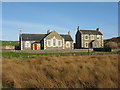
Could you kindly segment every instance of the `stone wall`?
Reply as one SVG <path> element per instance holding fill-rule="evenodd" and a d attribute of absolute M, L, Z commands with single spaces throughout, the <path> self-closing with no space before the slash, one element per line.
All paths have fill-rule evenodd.
<path fill-rule="evenodd" d="M 5 46 L 0 47 L 2 49 L 15 49 L 15 46 L 9 45 Z"/>
<path fill-rule="evenodd" d="M 94 39 L 91 38 L 92 35 L 86 34 L 83 34 L 82 39 L 83 43 L 82 41 L 83 47 L 84 48 L 86 48 L 85 45 L 86 42 L 90 43 L 92 40 L 97 40 L 99 43 L 99 49 L 101 47 L 102 49 L 103 45 L 103 36 L 101 35 L 93 35 L 94 37 Z M 90 38 L 87 40 L 85 38 L 86 35 Z M 97 36 L 99 36 L 99 39 L 97 39 Z M 94 48 L 94 47 L 93 46 L 93 48 Z"/>
<path fill-rule="evenodd" d="M 44 38 L 44 49 L 48 50 L 59 49 L 63 49 L 63 39 L 60 35 L 55 32 L 51 32 L 53 33 L 49 33 L 51 34 L 49 35 L 48 36 Z M 56 41 L 55 45 L 56 44 L 54 47 L 53 43 L 53 39 L 57 40 Z M 58 46 L 58 41 L 61 40 L 61 46 Z M 49 39 L 50 43 L 50 46 L 47 46 L 47 42 Z"/>
<path fill-rule="evenodd" d="M 61 49 L 55 49 L 57 50 L 54 49 L 52 50 L 26 50 L 18 51 L 17 49 L 17 52 L 22 52 L 35 53 L 66 53 L 69 52 L 67 53 L 72 52 L 88 52 L 88 49 L 63 49 L 59 50 Z M 89 49 L 89 52 L 92 52 L 93 50 L 94 49 Z"/>
<path fill-rule="evenodd" d="M 78 30 L 75 37 L 76 42 L 75 46 L 76 44 L 75 48 L 80 49 L 82 47 L 81 44 L 82 46 L 81 41 L 81 34 Z"/>

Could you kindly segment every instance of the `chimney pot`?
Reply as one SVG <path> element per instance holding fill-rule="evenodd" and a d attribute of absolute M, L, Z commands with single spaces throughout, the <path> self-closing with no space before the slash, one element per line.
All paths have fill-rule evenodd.
<path fill-rule="evenodd" d="M 50 33 L 50 29 L 49 31 L 48 29 L 47 34 Z"/>
<path fill-rule="evenodd" d="M 70 31 L 68 31 L 68 35 L 70 35 Z"/>
<path fill-rule="evenodd" d="M 98 31 L 100 31 L 100 28 L 95 29 Z"/>
<path fill-rule="evenodd" d="M 80 26 L 78 26 L 78 30 L 80 31 Z"/>
<path fill-rule="evenodd" d="M 22 34 L 22 28 L 20 28 L 20 34 Z"/>

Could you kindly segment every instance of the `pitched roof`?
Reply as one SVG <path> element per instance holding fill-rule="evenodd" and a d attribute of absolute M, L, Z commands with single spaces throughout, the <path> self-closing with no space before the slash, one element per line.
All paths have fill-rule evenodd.
<path fill-rule="evenodd" d="M 40 41 L 48 34 L 22 34 L 22 40 L 25 41 Z"/>
<path fill-rule="evenodd" d="M 79 30 L 83 33 L 81 34 L 88 34 L 99 35 L 103 35 L 100 31 L 94 30 Z"/>
<path fill-rule="evenodd" d="M 50 34 L 22 34 L 22 40 L 25 41 L 40 41 L 48 35 Z M 73 41 L 73 40 L 70 35 L 66 35 L 60 34 L 60 36 L 62 36 L 65 40 L 66 41 Z"/>
<path fill-rule="evenodd" d="M 66 35 L 60 34 L 60 36 L 62 36 L 65 40 L 66 41 L 73 41 L 72 37 L 70 35 Z"/>

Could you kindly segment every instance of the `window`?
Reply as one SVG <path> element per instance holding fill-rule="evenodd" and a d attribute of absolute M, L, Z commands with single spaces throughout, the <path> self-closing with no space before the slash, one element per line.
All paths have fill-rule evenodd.
<path fill-rule="evenodd" d="M 48 47 L 51 46 L 50 40 L 47 40 L 47 45 Z"/>
<path fill-rule="evenodd" d="M 91 40 L 94 40 L 94 35 L 91 35 Z"/>
<path fill-rule="evenodd" d="M 101 39 L 100 38 L 97 34 L 97 40 Z"/>
<path fill-rule="evenodd" d="M 85 42 L 85 47 L 88 48 L 88 42 Z"/>
<path fill-rule="evenodd" d="M 28 41 L 25 42 L 25 47 L 30 47 L 30 42 Z"/>
<path fill-rule="evenodd" d="M 53 39 L 53 46 L 56 46 L 56 39 Z"/>
<path fill-rule="evenodd" d="M 66 48 L 69 48 L 70 46 L 70 42 L 66 42 Z"/>
<path fill-rule="evenodd" d="M 85 40 L 88 40 L 89 38 L 89 36 L 87 35 L 85 35 Z"/>
<path fill-rule="evenodd" d="M 58 47 L 61 47 L 62 45 L 61 40 L 58 40 Z"/>

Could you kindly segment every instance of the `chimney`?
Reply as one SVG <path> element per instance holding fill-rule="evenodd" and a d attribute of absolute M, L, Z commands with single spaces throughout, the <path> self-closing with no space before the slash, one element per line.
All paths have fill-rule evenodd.
<path fill-rule="evenodd" d="M 70 35 L 70 31 L 68 31 L 68 35 Z"/>
<path fill-rule="evenodd" d="M 100 31 L 100 28 L 95 29 L 98 31 Z"/>
<path fill-rule="evenodd" d="M 20 34 L 22 34 L 22 28 L 20 28 Z"/>
<path fill-rule="evenodd" d="M 80 31 L 80 27 L 79 25 L 77 29 Z"/>
<path fill-rule="evenodd" d="M 50 30 L 47 30 L 47 34 L 51 33 L 50 32 Z"/>

